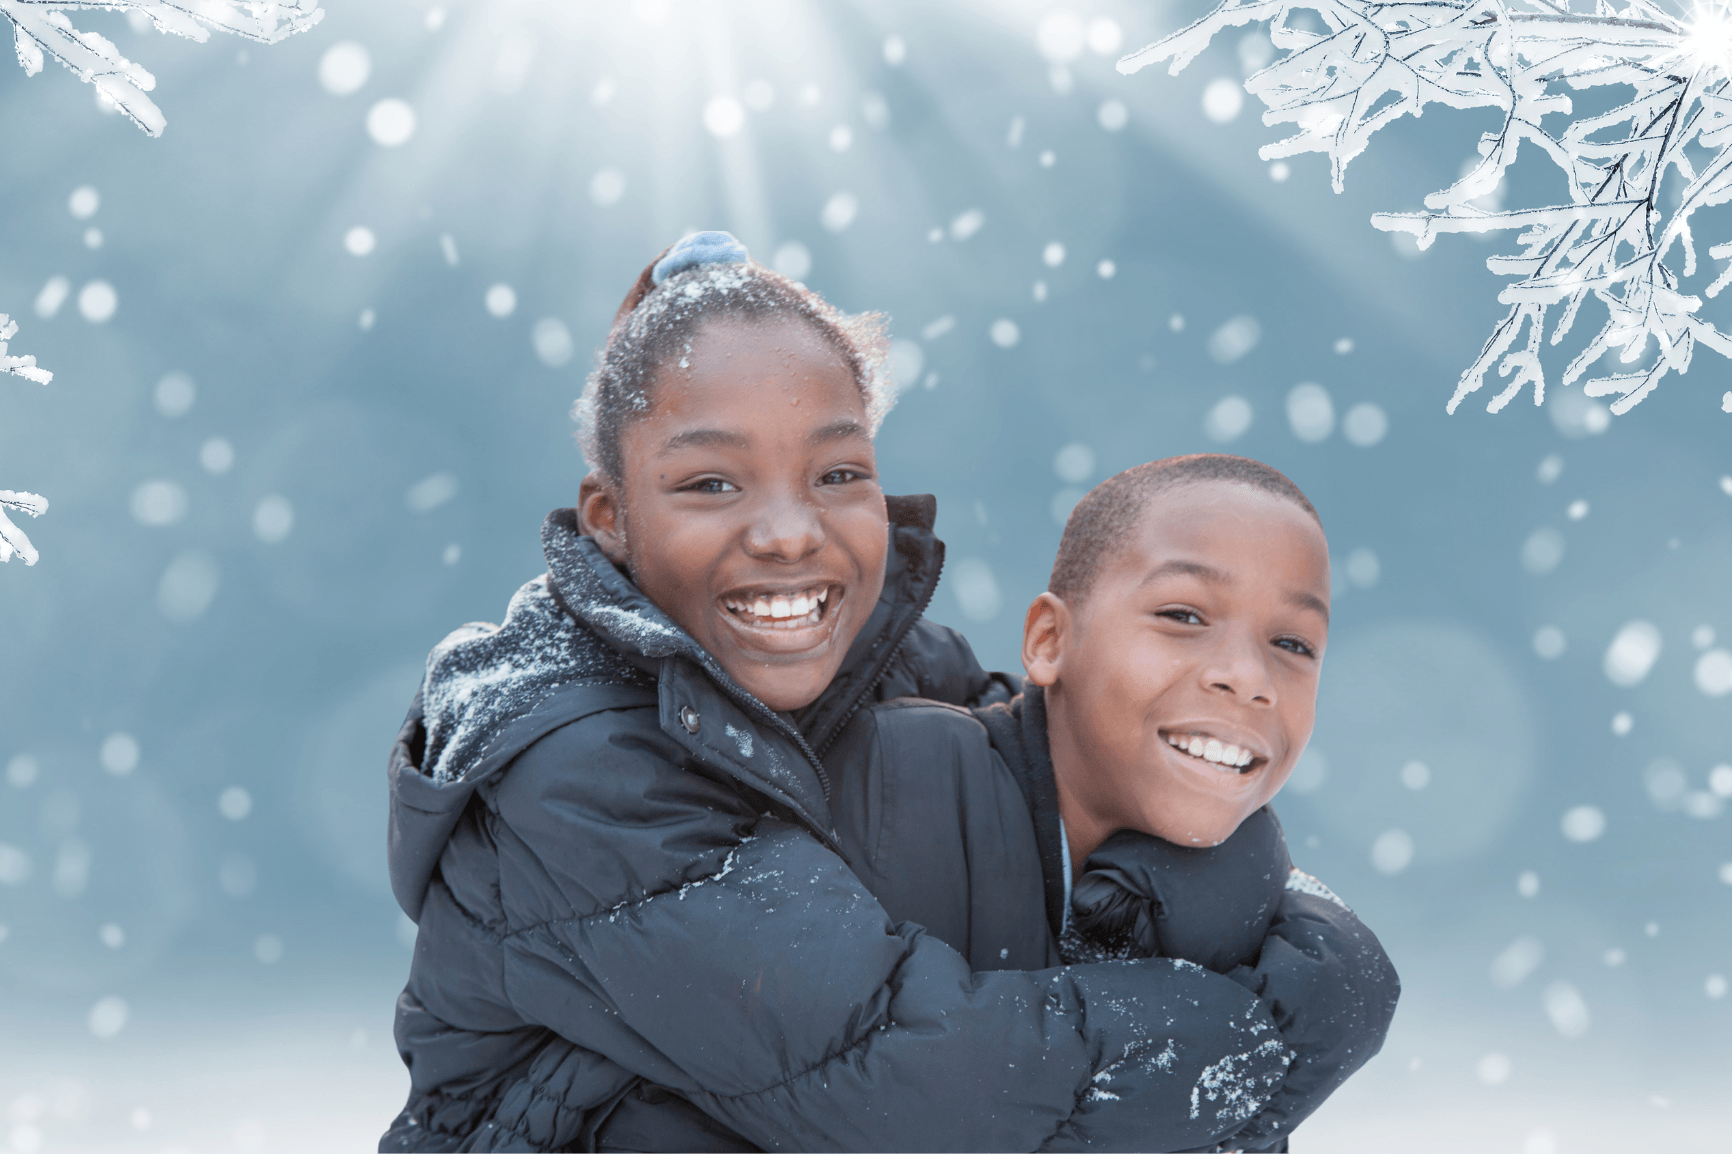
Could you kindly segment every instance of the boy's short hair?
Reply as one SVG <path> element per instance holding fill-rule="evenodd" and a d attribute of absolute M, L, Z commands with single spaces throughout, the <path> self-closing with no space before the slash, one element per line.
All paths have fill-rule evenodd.
<path fill-rule="evenodd" d="M 1047 590 L 1070 604 L 1084 600 L 1103 566 L 1141 522 L 1150 501 L 1161 491 L 1184 484 L 1218 481 L 1242 484 L 1287 499 L 1300 507 L 1321 525 L 1319 514 L 1300 489 L 1285 475 L 1263 462 L 1226 454 L 1194 454 L 1157 460 L 1129 468 L 1102 482 L 1082 498 L 1068 517 Z"/>

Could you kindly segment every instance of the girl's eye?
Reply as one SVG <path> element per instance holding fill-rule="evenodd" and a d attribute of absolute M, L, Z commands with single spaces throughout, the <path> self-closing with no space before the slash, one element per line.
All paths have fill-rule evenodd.
<path fill-rule="evenodd" d="M 840 468 L 828 472 L 820 478 L 820 484 L 827 485 L 839 485 L 862 479 L 865 475 L 857 470 L 846 468 Z"/>
<path fill-rule="evenodd" d="M 684 491 L 717 494 L 722 494 L 739 491 L 737 487 L 730 482 L 717 478 L 705 478 L 684 487 Z"/>
<path fill-rule="evenodd" d="M 1274 644 L 1291 652 L 1308 657 L 1315 656 L 1315 649 L 1309 644 L 1301 639 L 1290 637 L 1277 638 Z"/>
<path fill-rule="evenodd" d="M 1189 625 L 1203 625 L 1203 621 L 1197 613 L 1188 609 L 1170 609 L 1161 611 L 1158 615 Z"/>

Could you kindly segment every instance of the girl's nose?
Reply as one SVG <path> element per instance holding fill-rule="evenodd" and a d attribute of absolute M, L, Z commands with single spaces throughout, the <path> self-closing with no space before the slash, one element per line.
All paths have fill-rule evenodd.
<path fill-rule="evenodd" d="M 825 545 L 825 536 L 822 515 L 815 503 L 798 495 L 784 493 L 769 497 L 748 528 L 744 542 L 746 551 L 755 558 L 787 563 L 801 561 Z"/>

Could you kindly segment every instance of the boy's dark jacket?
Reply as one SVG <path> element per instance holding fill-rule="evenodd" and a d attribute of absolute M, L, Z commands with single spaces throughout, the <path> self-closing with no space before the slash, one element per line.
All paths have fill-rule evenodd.
<path fill-rule="evenodd" d="M 503 627 L 466 626 L 440 646 L 392 757 L 390 851 L 394 892 L 420 928 L 409 982 L 399 1001 L 396 1037 L 411 1076 L 411 1099 L 380 1145 L 391 1150 L 585 1148 L 623 1100 L 643 1101 L 645 1084 L 667 1087 L 697 1109 L 662 1112 L 688 1128 L 714 1118 L 718 1149 L 737 1137 L 765 1149 L 1006 1149 L 1201 1146 L 1242 1127 L 1281 1082 L 1288 1058 L 1271 1008 L 1238 983 L 1172 962 L 1106 964 L 1043 972 L 983 974 L 916 926 L 893 923 L 837 853 L 821 753 L 863 704 L 910 693 L 962 703 L 1008 697 L 1008 687 L 981 672 L 960 636 L 919 619 L 942 563 L 929 499 L 891 503 L 893 545 L 884 597 L 827 694 L 794 718 L 774 714 L 744 691 L 577 532 L 571 510 L 556 511 L 542 529 L 550 573 L 518 591 Z"/>
<path fill-rule="evenodd" d="M 1043 691 L 1032 686 L 1014 699 L 966 711 L 929 702 L 895 701 L 862 712 L 837 742 L 834 760 L 843 770 L 836 807 L 843 845 L 853 867 L 894 918 L 912 920 L 965 953 L 976 970 L 1057 965 L 1064 917 L 1062 842 Z M 1257 993 L 1272 1008 L 1294 1060 L 1277 1094 L 1226 1141 L 1234 1149 L 1284 1149 L 1292 1130 L 1381 1048 L 1399 997 L 1398 976 L 1377 939 L 1325 885 L 1291 866 L 1277 820 L 1267 807 L 1250 817 L 1217 849 L 1188 849 L 1124 831 L 1094 851 L 1075 883 L 1072 932 L 1062 937 L 1065 961 L 1113 949 L 1121 958 L 1160 954 L 1198 962 Z M 1087 940 L 1077 936 L 1075 923 L 1093 920 Z"/>

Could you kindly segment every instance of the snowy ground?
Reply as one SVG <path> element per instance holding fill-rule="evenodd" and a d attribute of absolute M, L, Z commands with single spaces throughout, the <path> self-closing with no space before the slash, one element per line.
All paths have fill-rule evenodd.
<path fill-rule="evenodd" d="M 155 1154 L 256 1154 L 288 1150 L 370 1151 L 405 1095 L 407 1080 L 389 1038 L 389 1012 L 396 979 L 384 966 L 367 966 L 365 974 L 317 973 L 292 993 L 277 990 L 269 1013 L 251 1010 L 247 992 L 234 987 L 213 995 L 189 987 L 135 1004 L 132 1023 L 112 1040 L 99 1041 L 63 1018 L 82 1013 L 77 1003 L 40 1003 L 0 1020 L 0 1095 L 11 1150 L 23 1154 L 135 1150 Z M 1608 1037 L 1564 1041 L 1545 1029 L 1510 1031 L 1511 1022 L 1465 1015 L 1412 987 L 1385 1051 L 1301 1130 L 1293 1148 L 1300 1152 L 1464 1151 L 1516 1154 L 1591 1154 L 1667 1148 L 1703 1149 L 1723 1133 L 1728 1047 L 1640 1054 Z M 1502 1080 L 1488 1085 L 1501 1067 L 1487 1060 L 1487 1037 L 1503 1037 L 1508 1061 Z M 19 1038 L 63 1038 L 43 1046 L 19 1045 Z"/>

